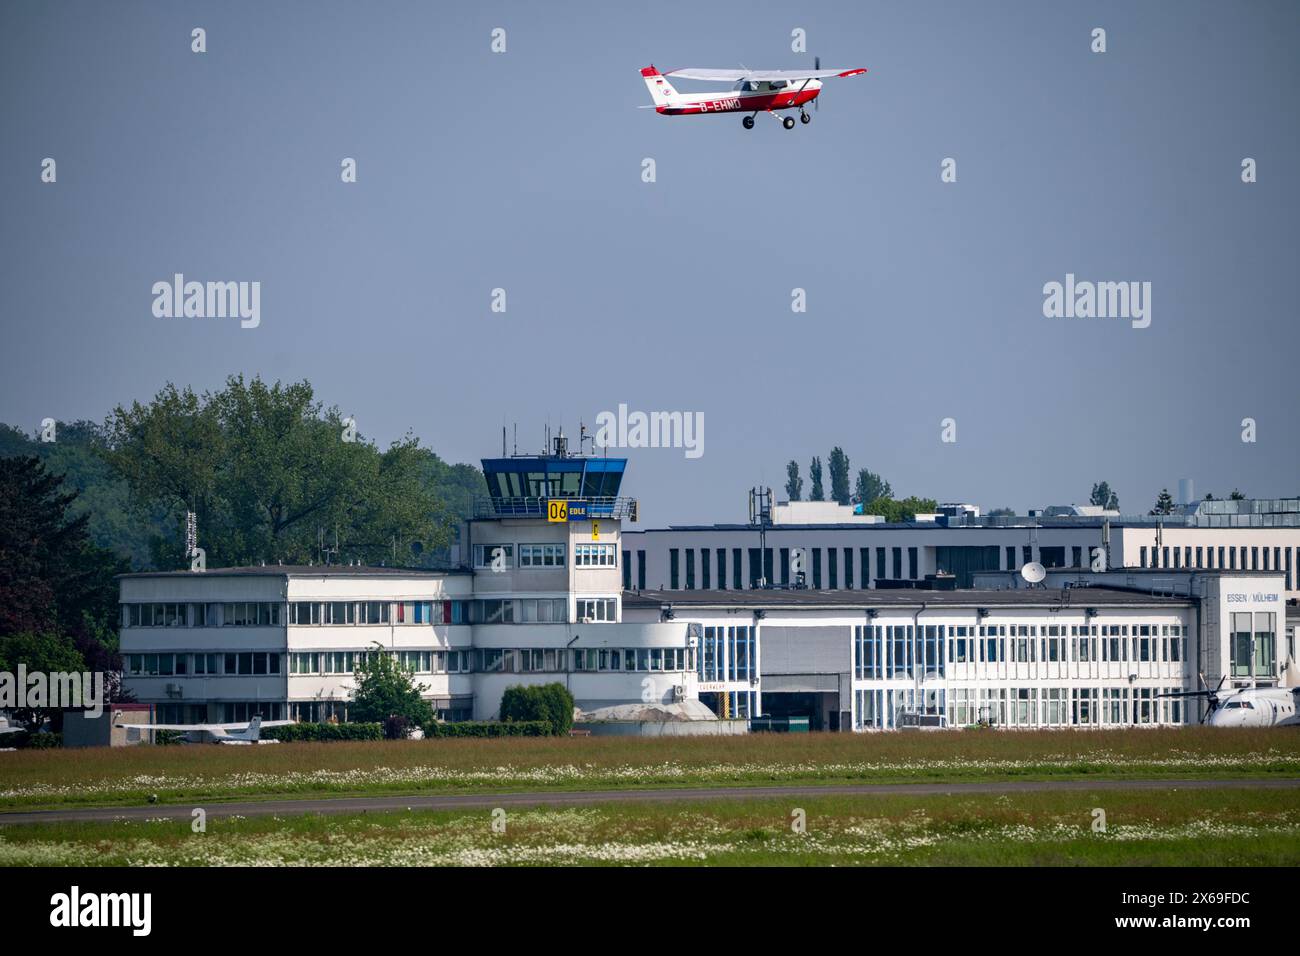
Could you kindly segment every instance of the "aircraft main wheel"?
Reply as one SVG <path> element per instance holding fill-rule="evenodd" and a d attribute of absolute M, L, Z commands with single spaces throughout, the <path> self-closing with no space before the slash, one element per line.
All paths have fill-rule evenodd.
<path fill-rule="evenodd" d="M 800 117 L 803 124 L 807 124 L 811 122 L 811 116 L 805 112 L 802 112 Z"/>
<path fill-rule="evenodd" d="M 793 129 L 795 125 L 795 121 L 793 117 L 788 116 L 784 118 L 783 123 L 784 127 L 788 130 Z"/>
<path fill-rule="evenodd" d="M 751 116 L 746 116 L 742 118 L 742 123 L 745 129 L 752 129 L 754 125 L 754 118 Z"/>

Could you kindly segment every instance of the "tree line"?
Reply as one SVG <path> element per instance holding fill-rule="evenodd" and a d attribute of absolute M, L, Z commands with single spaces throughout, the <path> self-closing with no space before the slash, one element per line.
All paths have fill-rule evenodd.
<path fill-rule="evenodd" d="M 437 566 L 447 560 L 455 529 L 487 488 L 480 470 L 468 464 L 447 464 L 410 434 L 381 450 L 333 407 L 324 407 L 307 381 L 284 385 L 232 375 L 221 389 L 201 394 L 168 383 L 150 402 L 116 406 L 101 425 L 87 420 L 54 425 L 52 441 L 0 424 L 0 670 L 14 673 L 21 662 L 31 671 L 103 671 L 112 682 L 120 668 L 118 575 L 132 570 L 188 568 L 186 513 L 194 512 L 206 566 L 323 562 Z M 31 712 L 16 715 L 33 727 L 56 712 Z M 120 688 L 109 684 L 110 699 L 120 699 Z"/>
<path fill-rule="evenodd" d="M 865 467 L 858 470 L 850 492 L 850 459 L 840 446 L 834 446 L 827 460 L 831 488 L 829 499 L 825 495 L 823 479 L 823 464 L 820 456 L 814 456 L 809 463 L 810 486 L 808 501 L 830 500 L 842 505 L 861 505 L 862 513 L 882 516 L 888 521 L 898 522 L 914 520 L 916 514 L 933 512 L 937 505 L 936 499 L 911 496 L 895 500 L 890 483 L 878 474 Z M 790 502 L 803 500 L 803 482 L 798 461 L 790 460 L 787 465 L 786 495 Z"/>

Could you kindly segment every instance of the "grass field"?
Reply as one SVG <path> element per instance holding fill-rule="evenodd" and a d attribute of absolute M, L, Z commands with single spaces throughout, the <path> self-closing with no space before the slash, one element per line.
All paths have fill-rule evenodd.
<path fill-rule="evenodd" d="M 508 812 L 502 832 L 494 832 L 491 811 L 369 813 L 352 815 L 209 819 L 206 834 L 192 834 L 188 815 L 175 821 L 71 823 L 0 828 L 0 866 L 292 865 L 481 866 L 516 865 L 1068 865 L 1293 866 L 1300 862 L 1300 812 L 1294 793 L 1246 790 L 1053 792 L 978 797 L 812 797 L 797 802 L 763 799 L 691 804 L 630 804 Z M 797 834 L 792 827 L 796 805 L 806 813 L 806 831 Z M 1097 807 L 1105 811 L 1106 831 L 1092 829 Z"/>
<path fill-rule="evenodd" d="M 1300 776 L 1300 734 L 1290 730 L 1238 730 L 1192 727 L 1184 728 L 1082 732 L 949 731 L 944 733 L 757 735 L 723 738 L 531 738 L 306 744 L 248 747 L 191 746 L 0 752 L 0 808 L 142 804 L 152 796 L 163 802 L 212 801 L 239 797 L 641 788 L 680 786 L 1046 779 Z"/>

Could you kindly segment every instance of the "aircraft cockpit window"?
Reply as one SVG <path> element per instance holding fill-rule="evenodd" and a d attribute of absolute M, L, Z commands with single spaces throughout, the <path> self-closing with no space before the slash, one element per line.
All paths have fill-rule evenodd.
<path fill-rule="evenodd" d="M 770 88 L 773 90 L 778 90 L 783 88 L 786 86 L 786 82 L 782 80 L 776 80 L 770 82 Z"/>

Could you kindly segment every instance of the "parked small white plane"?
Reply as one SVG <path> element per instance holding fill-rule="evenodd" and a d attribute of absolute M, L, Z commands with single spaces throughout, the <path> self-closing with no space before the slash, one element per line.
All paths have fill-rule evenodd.
<path fill-rule="evenodd" d="M 1216 727 L 1264 727 L 1300 725 L 1300 688 L 1270 687 L 1257 687 L 1223 690 L 1224 677 L 1215 690 L 1206 689 L 1157 695 L 1163 697 L 1204 698 L 1210 706 L 1201 722 Z M 1201 682 L 1204 688 L 1205 682 L 1203 676 Z"/>
<path fill-rule="evenodd" d="M 290 720 L 264 721 L 258 716 L 247 722 L 220 724 L 150 724 L 116 723 L 115 727 L 141 731 L 146 730 L 161 730 L 187 733 L 204 732 L 211 735 L 214 743 L 232 745 L 275 744 L 279 741 L 260 738 L 261 728 L 288 725 L 296 722 Z"/>

